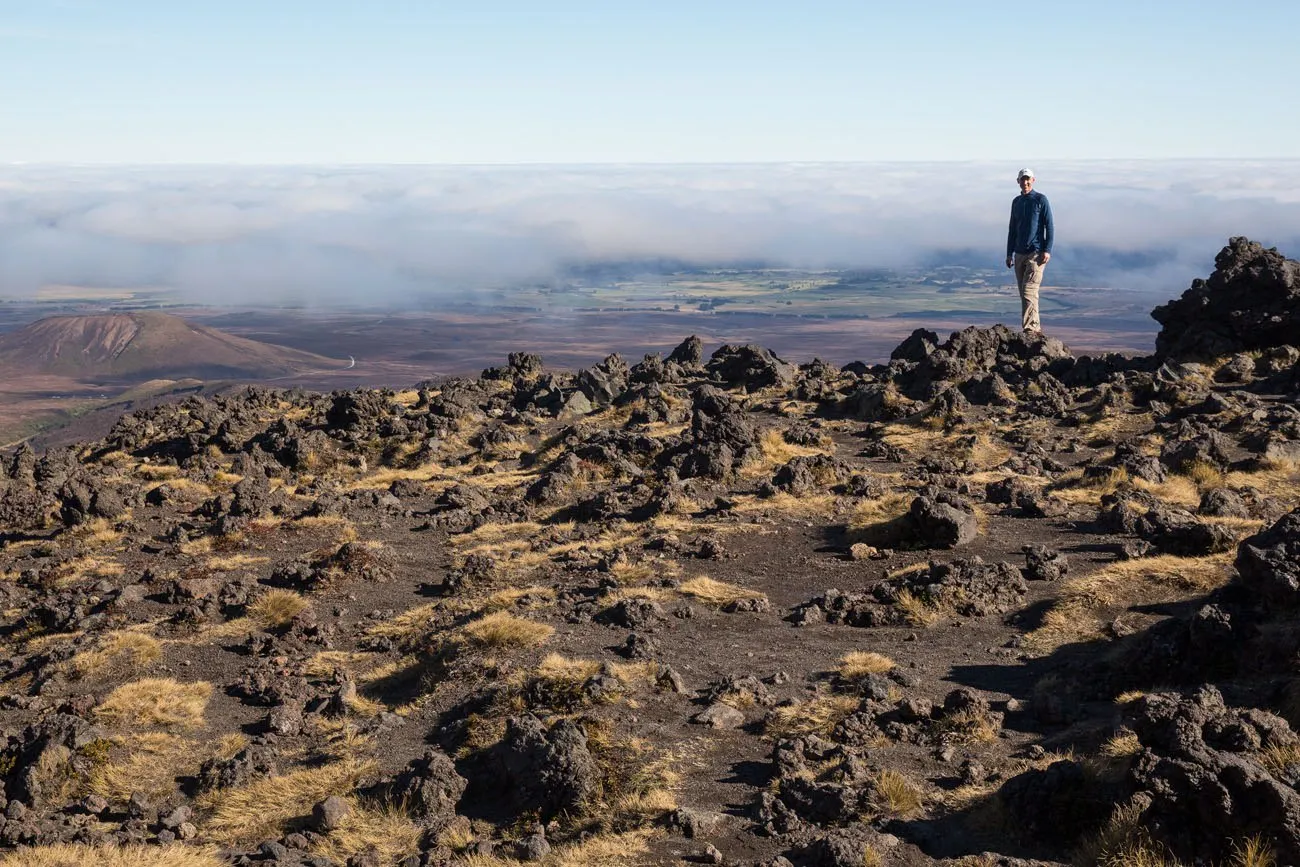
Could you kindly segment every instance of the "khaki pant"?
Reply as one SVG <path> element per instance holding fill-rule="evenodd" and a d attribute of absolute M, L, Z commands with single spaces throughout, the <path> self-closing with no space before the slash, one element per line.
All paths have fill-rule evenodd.
<path fill-rule="evenodd" d="M 1026 254 L 1016 253 L 1014 257 L 1014 266 L 1022 307 L 1022 330 L 1027 331 L 1042 331 L 1039 311 L 1039 291 L 1045 266 L 1040 260 L 1040 254 L 1036 253 Z"/>

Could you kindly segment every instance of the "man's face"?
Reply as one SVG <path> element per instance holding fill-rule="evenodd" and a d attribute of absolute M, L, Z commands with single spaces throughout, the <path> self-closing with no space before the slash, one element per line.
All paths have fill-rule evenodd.
<path fill-rule="evenodd" d="M 1034 182 L 1034 178 L 1029 176 L 1023 176 L 1018 179 L 1018 183 L 1022 194 L 1026 194 L 1033 188 Z"/>

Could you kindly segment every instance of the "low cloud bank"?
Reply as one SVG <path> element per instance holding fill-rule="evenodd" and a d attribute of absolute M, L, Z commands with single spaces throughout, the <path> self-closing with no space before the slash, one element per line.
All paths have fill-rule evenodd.
<path fill-rule="evenodd" d="M 940 260 L 996 266 L 1001 260 L 1016 166 L 979 163 L 546 167 L 0 167 L 0 296 L 21 299 L 52 283 L 105 287 L 166 286 L 201 304 L 431 304 L 525 281 L 545 281 L 589 263 L 666 259 L 702 265 L 761 262 L 802 267 L 907 267 Z M 1230 236 L 1243 234 L 1300 256 L 1300 161 L 1110 161 L 1034 166 L 1057 215 L 1057 279 L 1175 296 L 1213 267 L 1213 257 Z"/>

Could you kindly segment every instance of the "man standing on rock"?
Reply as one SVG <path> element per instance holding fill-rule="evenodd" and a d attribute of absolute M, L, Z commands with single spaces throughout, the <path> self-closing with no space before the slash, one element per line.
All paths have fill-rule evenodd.
<path fill-rule="evenodd" d="M 1052 213 L 1047 197 L 1033 190 L 1035 177 L 1032 169 L 1022 168 L 1016 178 L 1022 192 L 1012 202 L 1006 253 L 1006 267 L 1014 267 L 1022 306 L 1022 327 L 1025 332 L 1041 332 L 1039 309 L 1039 291 L 1044 269 L 1050 259 L 1054 233 Z"/>

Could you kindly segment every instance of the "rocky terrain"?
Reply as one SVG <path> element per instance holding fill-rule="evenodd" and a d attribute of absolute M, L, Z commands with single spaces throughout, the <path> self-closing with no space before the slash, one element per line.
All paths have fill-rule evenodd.
<path fill-rule="evenodd" d="M 1152 357 L 1076 357 L 1058 340 L 992 328 L 913 333 L 884 364 L 792 364 L 757 346 L 704 347 L 697 339 L 630 365 L 616 355 L 577 373 L 553 372 L 525 351 L 478 377 L 328 394 L 258 388 L 126 414 L 103 440 L 39 454 L 24 446 L 0 460 L 0 629 L 0 865 L 350 865 L 604 865 L 702 863 L 773 867 L 904 865 L 1300 865 L 1300 408 L 1300 264 L 1238 237 L 1218 256 L 1215 273 L 1152 314 L 1163 326 Z"/>

